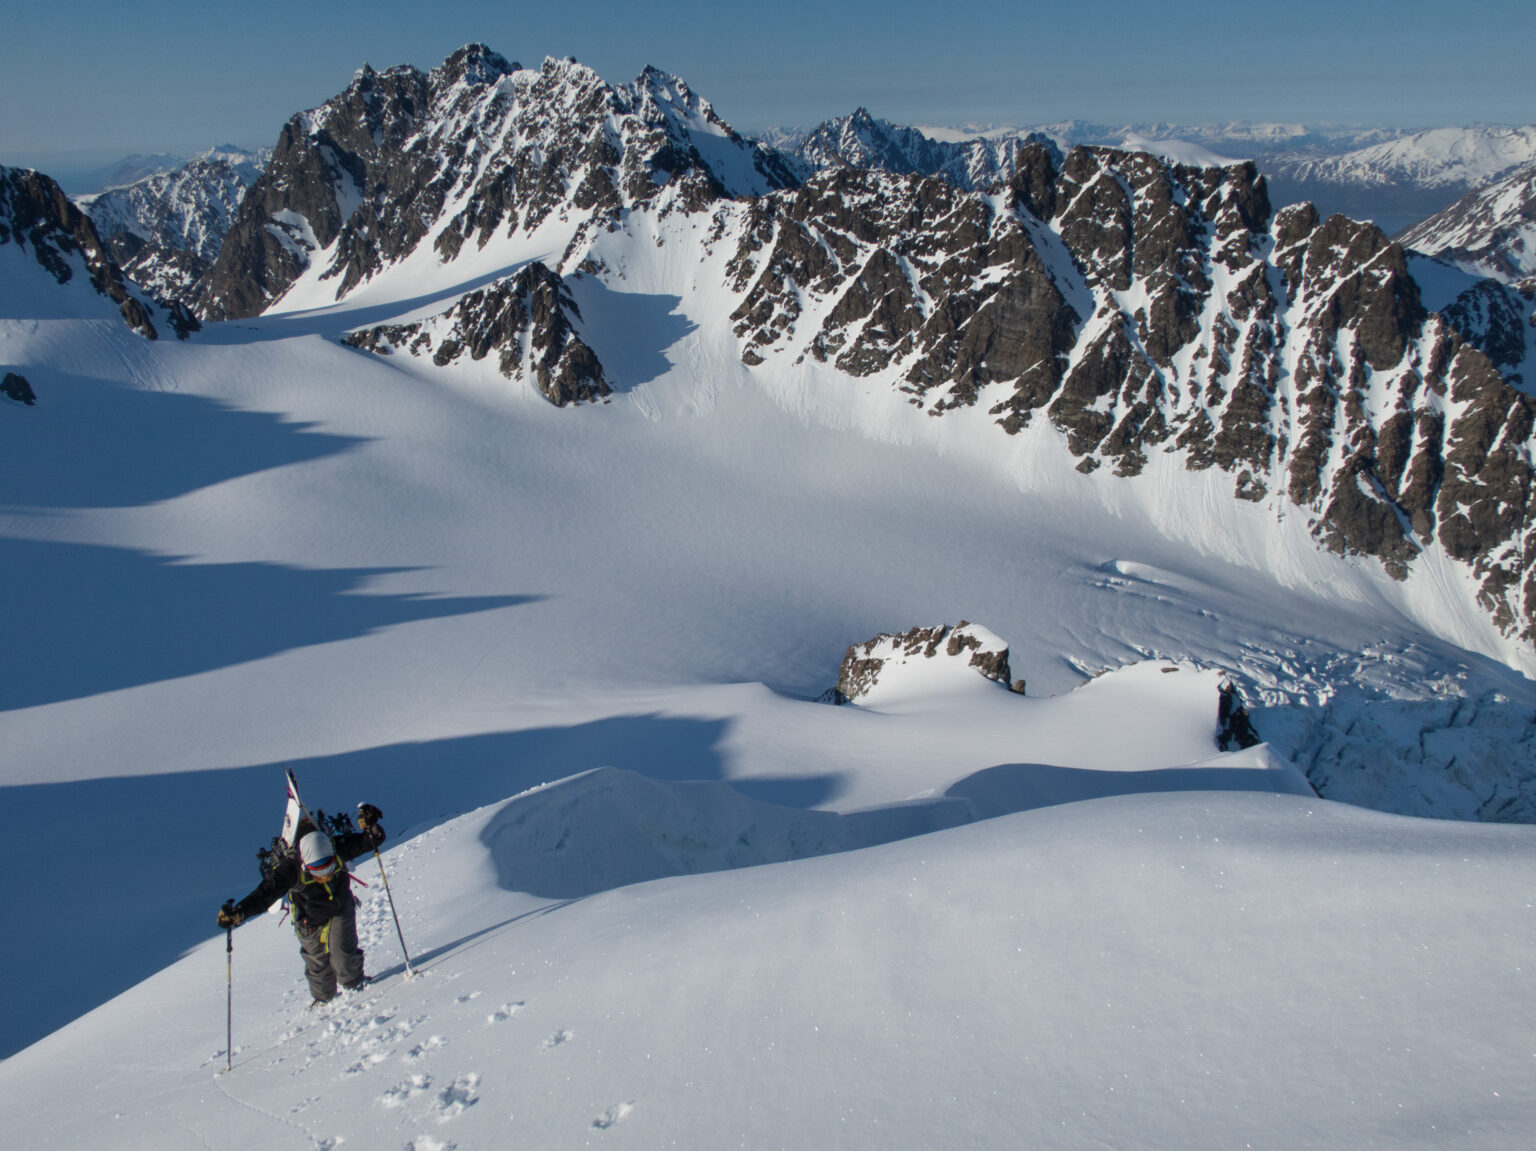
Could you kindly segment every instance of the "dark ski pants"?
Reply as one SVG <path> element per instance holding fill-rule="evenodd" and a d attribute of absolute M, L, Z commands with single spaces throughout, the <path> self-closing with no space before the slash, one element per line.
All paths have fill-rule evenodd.
<path fill-rule="evenodd" d="M 297 927 L 309 987 L 315 1000 L 326 1001 L 334 997 L 338 985 L 349 990 L 361 987 L 364 981 L 364 955 L 357 942 L 354 914 L 336 916 L 325 924 L 311 928 Z"/>

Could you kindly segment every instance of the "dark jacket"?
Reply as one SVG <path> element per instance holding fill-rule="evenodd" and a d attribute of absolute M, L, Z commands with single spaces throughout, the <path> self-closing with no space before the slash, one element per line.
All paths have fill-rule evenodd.
<path fill-rule="evenodd" d="M 338 916 L 352 914 L 357 903 L 351 889 L 349 873 L 343 862 L 327 881 L 313 880 L 303 871 L 297 846 L 283 846 L 271 856 L 271 869 L 256 889 L 235 905 L 235 910 L 242 921 L 265 911 L 287 894 L 295 924 L 302 928 L 317 928 Z M 373 850 L 385 840 L 384 828 L 376 823 L 367 831 L 358 831 L 331 837 L 340 861 L 349 861 Z"/>

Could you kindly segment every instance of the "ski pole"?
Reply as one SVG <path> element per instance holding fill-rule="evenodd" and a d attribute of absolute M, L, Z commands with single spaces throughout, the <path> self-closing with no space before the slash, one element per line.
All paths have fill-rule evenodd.
<path fill-rule="evenodd" d="M 414 976 L 410 957 L 405 942 L 380 852 L 376 845 L 373 850 L 383 884 L 389 904 L 404 958 L 407 978 Z"/>
<path fill-rule="evenodd" d="M 227 975 L 226 1048 L 227 1061 L 225 1071 L 232 1070 L 232 948 L 233 924 L 226 928 L 226 971 Z M 234 900 L 228 900 L 225 905 L 226 912 L 232 910 Z"/>

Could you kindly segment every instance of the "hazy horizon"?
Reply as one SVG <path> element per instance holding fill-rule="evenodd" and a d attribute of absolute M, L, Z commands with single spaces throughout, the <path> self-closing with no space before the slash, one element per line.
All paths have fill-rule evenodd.
<path fill-rule="evenodd" d="M 258 11 L 210 10 L 178 0 L 152 0 L 131 10 L 91 0 L 66 9 L 38 8 L 12 14 L 0 58 L 0 164 L 58 169 L 96 167 L 135 153 L 193 154 L 217 145 L 270 146 L 289 117 L 335 96 L 366 62 L 379 70 L 405 62 L 429 70 L 465 43 L 481 42 L 522 65 L 537 67 L 546 56 L 574 56 L 612 83 L 627 83 L 649 64 L 682 77 L 736 129 L 752 134 L 783 126 L 811 126 L 861 106 L 892 122 L 917 125 L 1032 125 L 1059 121 L 1207 123 L 1227 121 L 1364 125 L 1408 129 L 1479 123 L 1526 125 L 1536 114 L 1536 73 L 1525 50 L 1536 30 L 1536 8 L 1513 0 L 1473 0 L 1453 25 L 1424 0 L 1405 0 L 1383 25 L 1377 6 L 1302 0 L 1276 15 L 1198 0 L 1167 13 L 1119 0 L 1076 11 L 982 0 L 958 20 L 948 11 L 906 0 L 826 6 L 788 0 L 770 12 L 747 13 L 689 0 L 650 10 L 595 0 L 576 19 L 560 12 L 514 12 L 505 6 L 472 0 L 448 12 L 390 0 L 368 6 L 313 7 L 279 0 Z"/>

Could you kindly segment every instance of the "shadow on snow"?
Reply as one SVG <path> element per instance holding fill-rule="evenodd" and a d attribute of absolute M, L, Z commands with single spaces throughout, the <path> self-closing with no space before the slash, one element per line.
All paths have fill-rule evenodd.
<path fill-rule="evenodd" d="M 303 647 L 359 636 L 391 625 L 495 609 L 535 601 L 532 596 L 440 597 L 362 592 L 369 580 L 397 569 L 308 570 L 267 563 L 198 564 L 121 548 L 0 538 L 0 569 L 24 574 L 11 610 L 0 616 L 0 649 L 6 652 L 8 673 L 0 690 L 0 711 L 38 706 L 205 672 Z"/>
<path fill-rule="evenodd" d="M 238 477 L 348 451 L 366 442 L 361 438 L 314 431 L 312 425 L 289 421 L 275 414 L 240 409 L 206 397 L 133 388 L 86 377 L 65 375 L 33 380 L 44 396 L 26 428 L 11 420 L 12 434 L 2 437 L 6 465 L 0 478 L 0 509 L 112 508 L 138 506 L 164 501 Z"/>
<path fill-rule="evenodd" d="M 637 714 L 576 725 L 399 744 L 292 762 L 310 805 L 347 812 L 362 799 L 380 805 L 395 844 L 450 817 L 517 795 L 492 814 L 481 835 L 503 887 L 563 902 L 653 878 L 770 863 L 863 848 L 1014 812 L 1109 795 L 1196 790 L 1295 791 L 1296 776 L 1277 769 L 1175 769 L 1139 772 L 1101 772 L 1032 764 L 995 765 L 959 781 L 941 797 L 844 814 L 812 808 L 837 796 L 838 776 L 726 783 L 721 747 L 730 727 L 727 720 Z M 79 916 L 55 917 L 47 934 L 17 930 L 0 956 L 0 982 L 29 989 L 0 1020 L 0 1057 L 7 1056 L 169 964 L 214 933 L 213 916 L 223 899 L 245 895 L 259 880 L 254 853 L 277 833 L 282 809 L 282 764 L 5 788 L 0 806 L 0 874 L 36 875 L 38 859 L 48 859 L 47 882 L 14 884 L 9 911 L 15 923 L 41 922 L 41 904 L 91 893 Z M 495 928 L 421 951 L 423 964 L 472 943 Z M 373 965 L 383 975 L 397 959 L 385 953 Z"/>
<path fill-rule="evenodd" d="M 224 899 L 246 895 L 259 881 L 255 852 L 279 832 L 283 805 L 282 764 L 0 788 L 0 873 L 15 878 L 5 905 L 13 930 L 0 954 L 0 985 L 27 988 L 0 1013 L 0 1058 L 6 1057 L 173 962 L 215 932 L 214 915 Z M 392 840 L 549 780 L 608 763 L 670 779 L 718 778 L 723 768 L 717 746 L 725 733 L 725 722 L 651 716 L 613 718 L 578 726 L 481 735 L 378 748 L 292 762 L 307 802 L 316 807 L 348 811 L 365 799 L 382 807 Z M 57 915 L 60 899 L 75 904 L 75 914 Z M 31 923 L 48 923 L 46 932 L 28 929 Z M 45 878 L 38 878 L 41 859 L 47 859 Z"/>

